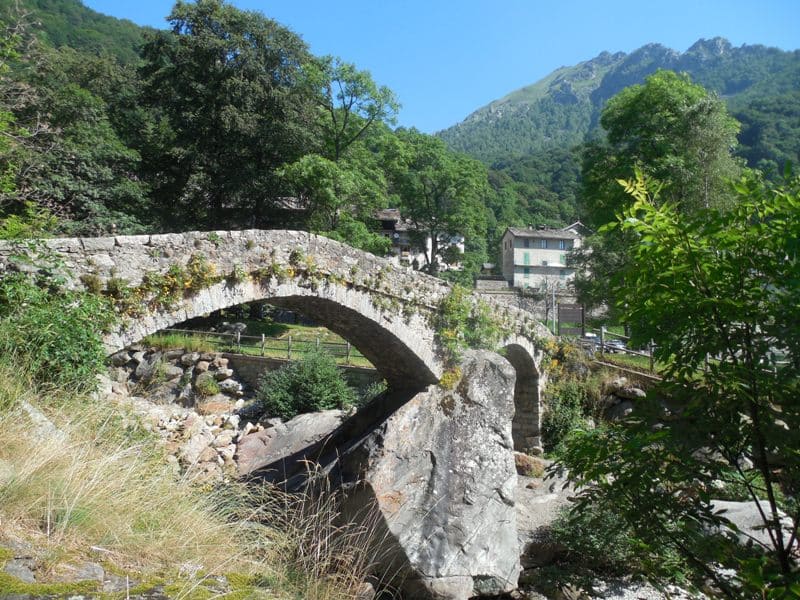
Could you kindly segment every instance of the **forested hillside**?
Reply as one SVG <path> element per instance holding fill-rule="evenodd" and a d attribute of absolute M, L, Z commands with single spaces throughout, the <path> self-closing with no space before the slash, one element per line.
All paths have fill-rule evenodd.
<path fill-rule="evenodd" d="M 759 45 L 734 47 L 724 38 L 697 41 L 683 54 L 657 44 L 649 44 L 629 54 L 604 52 L 592 59 L 572 67 L 563 67 L 532 85 L 518 90 L 475 111 L 462 122 L 438 134 L 451 147 L 476 157 L 489 164 L 507 165 L 510 160 L 533 155 L 554 148 L 569 148 L 598 133 L 599 115 L 606 101 L 629 85 L 643 83 L 646 76 L 661 68 L 687 73 L 693 81 L 716 93 L 725 100 L 731 113 L 744 124 L 740 141 L 740 154 L 749 160 L 750 165 L 776 168 L 787 159 L 796 161 L 800 147 L 797 130 L 800 119 L 800 51 L 788 52 Z"/>
<path fill-rule="evenodd" d="M 65 46 L 98 54 L 109 54 L 125 64 L 139 62 L 138 50 L 142 45 L 147 28 L 141 27 L 127 20 L 122 20 L 107 16 L 87 8 L 78 0 L 0 0 L 0 10 L 7 15 L 15 10 L 23 18 L 45 43 L 57 48 Z"/>

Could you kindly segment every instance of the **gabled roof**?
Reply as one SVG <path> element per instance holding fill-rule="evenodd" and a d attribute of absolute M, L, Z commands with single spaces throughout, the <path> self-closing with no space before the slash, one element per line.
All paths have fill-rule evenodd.
<path fill-rule="evenodd" d="M 580 235 L 589 235 L 595 232 L 590 228 L 584 225 L 581 221 L 577 221 L 561 229 L 565 231 L 573 230 Z"/>
<path fill-rule="evenodd" d="M 535 239 L 572 239 L 576 235 L 564 229 L 538 229 L 524 228 L 508 227 L 506 230 L 516 237 L 530 238 Z"/>

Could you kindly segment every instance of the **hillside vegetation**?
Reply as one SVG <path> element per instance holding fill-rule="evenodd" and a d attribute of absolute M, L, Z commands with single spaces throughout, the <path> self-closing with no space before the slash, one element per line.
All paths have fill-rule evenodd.
<path fill-rule="evenodd" d="M 646 76 L 660 69 L 687 73 L 693 81 L 716 93 L 725 100 L 732 115 L 744 122 L 751 133 L 740 138 L 740 152 L 754 167 L 764 160 L 775 168 L 787 159 L 797 160 L 800 143 L 795 131 L 800 120 L 798 109 L 800 94 L 800 51 L 788 52 L 759 45 L 734 47 L 722 37 L 709 40 L 700 40 L 683 53 L 655 44 L 648 44 L 628 54 L 603 52 L 596 57 L 571 67 L 562 67 L 535 83 L 515 91 L 475 111 L 462 122 L 437 134 L 453 148 L 476 157 L 490 164 L 498 163 L 556 148 L 569 148 L 599 133 L 599 115 L 606 102 L 628 85 L 643 83 Z M 777 138 L 758 135 L 776 121 L 784 122 L 787 129 L 771 126 Z"/>
<path fill-rule="evenodd" d="M 67 47 L 96 54 L 109 54 L 124 64 L 136 64 L 139 60 L 138 49 L 142 46 L 146 32 L 151 29 L 139 26 L 130 21 L 101 14 L 83 5 L 80 0 L 26 0 L 21 3 L 21 12 L 36 31 L 42 41 L 56 48 Z M 6 13 L 17 4 L 14 0 L 1 0 L 0 7 Z"/>

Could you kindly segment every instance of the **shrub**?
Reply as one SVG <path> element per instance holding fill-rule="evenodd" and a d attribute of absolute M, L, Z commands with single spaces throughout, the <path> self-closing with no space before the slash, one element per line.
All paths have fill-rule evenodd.
<path fill-rule="evenodd" d="M 13 275 L 0 280 L 0 355 L 11 356 L 26 367 L 35 383 L 66 387 L 90 385 L 94 382 L 94 375 L 102 369 L 105 354 L 100 334 L 110 326 L 114 319 L 113 312 L 107 300 L 91 293 L 68 291 L 39 285 L 33 280 L 22 275 Z"/>
<path fill-rule="evenodd" d="M 544 446 L 546 450 L 553 451 L 566 439 L 570 432 L 584 424 L 583 406 L 585 395 L 582 382 L 574 380 L 562 380 L 551 383 L 546 392 L 546 406 L 542 422 L 542 429 Z"/>
<path fill-rule="evenodd" d="M 314 350 L 308 353 L 302 360 L 293 362 L 278 370 L 268 373 L 261 379 L 257 395 L 258 399 L 263 404 L 266 414 L 278 416 L 285 419 L 290 419 L 298 414 L 322 410 L 348 407 L 356 401 L 356 395 L 353 389 L 348 386 L 336 365 L 334 358 L 323 352 Z"/>
<path fill-rule="evenodd" d="M 598 573 L 617 576 L 634 573 L 641 570 L 641 564 L 637 552 L 637 543 L 631 531 L 622 518 L 611 511 L 595 505 L 590 505 L 582 510 L 573 512 L 564 509 L 552 524 L 551 531 L 554 541 L 565 548 L 568 560 Z"/>
<path fill-rule="evenodd" d="M 386 380 L 380 380 L 369 384 L 359 391 L 357 403 L 359 408 L 365 406 L 377 398 L 386 394 L 388 387 Z"/>
<path fill-rule="evenodd" d="M 459 359 L 463 351 L 468 348 L 477 348 L 492 349 L 502 336 L 503 330 L 501 324 L 489 305 L 480 300 L 472 302 L 469 289 L 455 284 L 448 295 L 440 301 L 434 324 L 438 344 L 442 347 L 450 364 L 455 364 Z"/>
<path fill-rule="evenodd" d="M 218 383 L 214 378 L 199 378 L 196 382 L 194 387 L 198 394 L 203 397 L 209 397 L 221 393 L 221 389 Z"/>

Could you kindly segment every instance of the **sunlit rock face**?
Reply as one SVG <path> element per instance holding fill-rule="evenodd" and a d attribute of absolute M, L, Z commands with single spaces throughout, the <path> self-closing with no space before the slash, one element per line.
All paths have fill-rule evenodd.
<path fill-rule="evenodd" d="M 475 351 L 467 354 L 460 365 L 461 377 L 451 391 L 434 385 L 402 405 L 342 460 L 343 478 L 354 483 L 355 492 L 348 498 L 352 514 L 377 514 L 380 534 L 376 552 L 387 576 L 400 571 L 408 597 L 455 600 L 500 594 L 515 589 L 520 570 L 514 492 L 517 480 L 512 449 L 511 425 L 514 409 L 515 370 L 505 359 L 491 352 Z"/>

